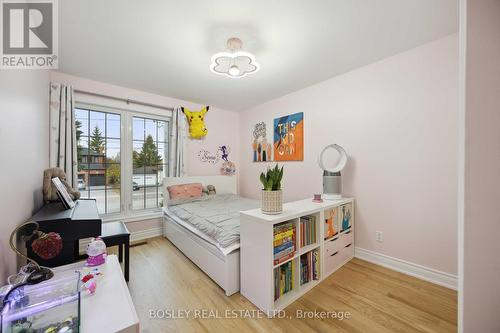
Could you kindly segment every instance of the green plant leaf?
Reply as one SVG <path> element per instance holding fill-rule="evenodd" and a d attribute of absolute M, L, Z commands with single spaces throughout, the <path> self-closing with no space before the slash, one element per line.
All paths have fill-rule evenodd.
<path fill-rule="evenodd" d="M 267 169 L 265 173 L 263 171 L 260 175 L 260 182 L 263 184 L 264 190 L 269 191 L 273 191 L 280 190 L 281 188 L 281 183 L 283 176 L 283 165 L 280 169 L 277 163 L 273 168 L 267 167 Z"/>
<path fill-rule="evenodd" d="M 262 171 L 260 175 L 260 180 L 265 190 L 266 186 L 266 177 Z"/>

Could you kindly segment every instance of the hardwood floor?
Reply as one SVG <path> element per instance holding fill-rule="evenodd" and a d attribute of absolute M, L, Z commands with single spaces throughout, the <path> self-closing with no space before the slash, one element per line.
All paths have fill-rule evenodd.
<path fill-rule="evenodd" d="M 147 244 L 131 248 L 130 256 L 131 264 L 129 288 L 141 323 L 141 331 L 145 333 L 168 332 L 367 332 L 456 332 L 457 312 L 457 292 L 357 259 L 351 261 L 286 309 L 286 317 L 270 319 L 265 317 L 257 319 L 241 318 L 253 313 L 257 308 L 238 293 L 227 298 L 222 290 L 167 240 L 163 238 L 153 238 Z M 350 313 L 350 318 L 341 320 L 332 318 L 316 319 L 296 319 L 297 311 L 345 311 Z M 157 314 L 164 316 L 166 310 L 192 310 L 187 319 L 150 319 L 150 310 L 158 310 Z M 205 317 L 217 314 L 223 317 L 227 314 L 226 310 L 236 310 L 228 313 L 232 316 L 242 311 L 240 317 L 234 319 L 218 318 L 194 319 L 194 310 L 204 310 Z"/>

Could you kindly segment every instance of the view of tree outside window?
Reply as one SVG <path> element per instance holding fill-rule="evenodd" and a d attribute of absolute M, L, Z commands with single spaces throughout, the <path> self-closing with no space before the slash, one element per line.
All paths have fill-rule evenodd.
<path fill-rule="evenodd" d="M 82 198 L 96 198 L 98 209 L 100 214 L 116 213 L 121 211 L 121 153 L 120 149 L 121 139 L 120 135 L 121 127 L 121 116 L 118 114 L 75 108 L 75 117 L 78 163 L 78 188 Z"/>
<path fill-rule="evenodd" d="M 163 193 L 162 180 L 167 175 L 167 171 L 168 127 L 168 122 L 159 120 L 140 117 L 133 117 L 133 127 L 132 131 L 133 145 L 133 172 L 132 176 L 133 188 L 133 210 L 157 208 L 162 206 L 163 198 Z"/>

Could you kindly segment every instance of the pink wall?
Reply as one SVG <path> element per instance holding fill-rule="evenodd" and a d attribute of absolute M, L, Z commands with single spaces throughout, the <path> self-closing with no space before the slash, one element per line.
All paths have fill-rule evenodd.
<path fill-rule="evenodd" d="M 210 151 L 216 151 L 220 145 L 228 145 L 231 150 L 229 157 L 236 165 L 239 169 L 239 147 L 237 138 L 239 134 L 239 114 L 234 112 L 225 110 L 211 106 L 205 120 L 209 133 L 204 139 L 200 140 L 188 139 L 187 146 L 187 173 L 189 176 L 208 175 L 220 175 L 220 164 L 201 163 L 197 155 L 200 149 L 204 149 Z M 170 107 L 173 106 L 184 106 L 194 110 L 199 110 L 201 106 L 193 103 L 168 97 L 109 84 L 74 76 L 59 72 L 51 72 L 51 80 L 71 85 L 76 89 L 115 97 L 126 98 L 133 100 Z M 158 228 L 162 226 L 161 219 L 155 218 L 151 219 L 135 221 L 126 223 L 132 233 Z M 125 103 L 117 102 L 117 107 L 128 109 L 137 109 L 137 106 L 132 104 L 128 106 Z M 145 111 L 162 114 L 157 108 Z M 109 105 L 110 101 L 106 100 L 106 105 Z"/>
<path fill-rule="evenodd" d="M 49 76 L 47 71 L 37 70 L 31 71 L 15 70 L 3 71 L 0 75 L 0 108 L 2 115 L 0 126 L 0 155 L 2 159 L 0 170 L 2 191 L 0 191 L 0 285 L 5 285 L 7 276 L 16 272 L 16 257 L 9 247 L 9 237 L 14 228 L 28 219 L 42 204 L 42 193 L 43 171 L 49 164 L 48 151 L 48 106 Z"/>
<path fill-rule="evenodd" d="M 231 149 L 230 158 L 238 167 L 239 157 L 239 148 L 235 139 L 238 138 L 239 132 L 238 123 L 239 117 L 238 113 L 211 106 L 209 112 L 206 117 L 206 123 L 209 133 L 204 139 L 200 140 L 188 139 L 187 168 L 188 175 L 216 175 L 220 174 L 219 168 L 220 164 L 214 165 L 207 163 L 201 163 L 197 156 L 197 152 L 201 149 L 212 151 L 216 150 L 221 145 L 229 145 Z M 132 99 L 140 101 L 169 107 L 176 106 L 184 106 L 194 110 L 198 110 L 202 107 L 197 104 L 160 95 L 154 94 L 78 77 L 59 72 L 51 72 L 51 80 L 54 81 L 72 85 L 75 89 L 102 94 L 109 96 Z M 125 103 L 119 107 L 127 107 Z M 135 107 L 132 105 L 127 108 Z"/>
<path fill-rule="evenodd" d="M 241 167 L 240 190 L 243 195 L 258 199 L 261 186 L 257 176 L 267 165 L 251 162 L 251 126 L 257 122 L 292 113 L 304 112 L 305 129 L 304 162 L 285 162 L 284 193 L 286 201 L 305 198 L 321 192 L 322 178 L 317 162 L 318 153 L 327 144 L 338 143 L 346 149 L 351 158 L 343 176 L 344 194 L 356 197 L 357 223 L 356 246 L 452 274 L 457 272 L 457 194 L 458 40 L 457 34 L 394 56 L 274 100 L 245 111 L 241 117 Z M 375 242 L 375 231 L 383 231 L 384 243 Z"/>
<path fill-rule="evenodd" d="M 464 252 L 463 285 L 460 296 L 463 305 L 462 332 L 500 332 L 500 213 L 498 207 L 500 196 L 500 59 L 500 0 L 485 0 L 483 1 L 463 1 L 466 5 L 466 20 L 463 24 L 466 42 L 465 101 L 465 210 L 463 236 L 464 240 L 463 247 Z"/>

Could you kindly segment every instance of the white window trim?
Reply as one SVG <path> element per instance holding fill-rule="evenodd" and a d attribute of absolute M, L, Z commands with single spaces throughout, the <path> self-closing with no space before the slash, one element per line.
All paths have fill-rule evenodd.
<path fill-rule="evenodd" d="M 117 213 L 99 214 L 104 222 L 118 221 L 129 222 L 133 222 L 150 219 L 158 218 L 162 216 L 162 207 L 138 210 L 133 210 L 132 196 L 133 194 L 132 187 L 133 165 L 132 157 L 133 153 L 132 128 L 132 121 L 134 116 L 163 121 L 167 121 L 170 127 L 172 114 L 167 111 L 163 112 L 159 109 L 155 109 L 156 112 L 133 111 L 129 108 L 125 109 L 115 106 L 116 102 L 109 106 L 100 104 L 105 99 L 97 98 L 99 103 L 93 103 L 89 102 L 90 96 L 83 101 L 77 98 L 74 107 L 79 108 L 118 114 L 120 115 L 121 122 L 120 135 L 120 157 L 121 178 L 120 182 L 121 196 L 120 194 L 121 202 L 120 206 L 121 212 Z M 170 145 L 170 138 L 167 136 L 167 144 Z M 166 155 L 167 163 L 167 166 L 170 158 Z M 138 106 L 138 110 L 145 109 Z M 169 127 L 168 134 L 172 131 Z M 149 107 L 145 110 L 151 111 Z M 170 147 L 168 147 L 168 151 L 170 154 Z"/>

